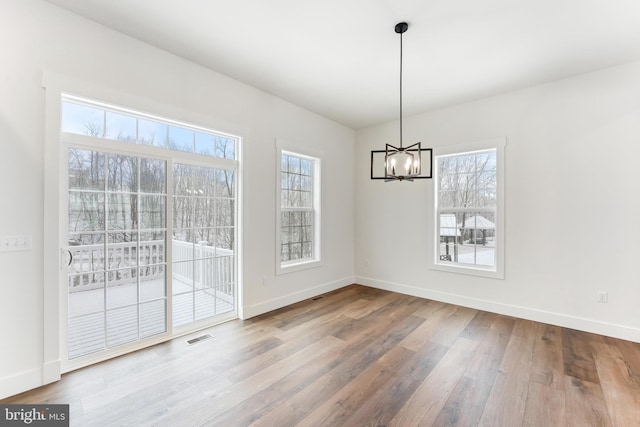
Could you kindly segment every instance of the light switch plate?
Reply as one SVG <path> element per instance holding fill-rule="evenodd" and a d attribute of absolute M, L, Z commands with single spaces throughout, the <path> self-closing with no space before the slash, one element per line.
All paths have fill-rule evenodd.
<path fill-rule="evenodd" d="M 19 235 L 17 236 L 4 236 L 0 237 L 0 252 L 19 251 L 28 251 L 32 249 L 32 235 Z"/>

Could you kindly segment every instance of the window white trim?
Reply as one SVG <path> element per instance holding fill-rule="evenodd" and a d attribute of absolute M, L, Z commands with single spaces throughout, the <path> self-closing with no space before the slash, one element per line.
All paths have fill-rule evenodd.
<path fill-rule="evenodd" d="M 428 269 L 490 278 L 499 279 L 504 279 L 505 238 L 504 202 L 505 194 L 505 176 L 504 172 L 505 158 L 506 137 L 434 148 L 434 178 L 433 196 L 434 200 L 432 236 L 430 250 L 428 258 Z M 496 233 L 495 237 L 496 247 L 496 267 L 487 267 L 458 264 L 441 263 L 437 258 L 438 254 L 440 219 L 438 203 L 438 178 L 437 157 L 442 156 L 477 152 L 486 150 L 496 150 L 496 176 L 497 196 L 495 212 L 496 216 Z M 474 212 L 479 210 L 474 208 Z"/>
<path fill-rule="evenodd" d="M 313 268 L 321 266 L 323 262 L 323 219 L 322 210 L 323 188 L 322 153 L 279 139 L 276 142 L 276 170 L 275 197 L 276 201 L 275 230 L 275 267 L 276 275 L 284 274 Z M 313 175 L 313 210 L 314 214 L 313 247 L 313 258 L 307 259 L 281 262 L 281 214 L 282 210 L 281 185 L 281 163 L 283 153 L 288 153 L 296 156 L 308 158 L 313 161 L 314 168 Z"/>

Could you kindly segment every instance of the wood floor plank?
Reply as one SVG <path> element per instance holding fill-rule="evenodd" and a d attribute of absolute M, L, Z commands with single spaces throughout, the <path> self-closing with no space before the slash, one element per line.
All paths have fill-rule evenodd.
<path fill-rule="evenodd" d="M 396 346 L 386 353 L 353 380 L 348 383 L 298 424 L 301 427 L 306 426 L 311 427 L 321 425 L 344 425 L 345 421 L 351 417 L 369 396 L 372 390 L 376 390 L 381 387 L 394 376 L 397 369 L 416 353 Z"/>
<path fill-rule="evenodd" d="M 409 398 L 400 410 L 391 421 L 390 426 L 431 425 L 437 418 L 441 409 L 463 374 L 467 364 L 479 342 L 459 337 L 454 343 L 438 364 Z"/>
<path fill-rule="evenodd" d="M 344 346 L 340 346 L 305 364 L 303 369 L 294 370 L 274 383 L 237 404 L 228 410 L 217 416 L 209 419 L 204 425 L 220 426 L 249 425 L 263 417 L 308 387 L 317 380 L 325 375 L 339 363 L 343 356 Z"/>
<path fill-rule="evenodd" d="M 574 426 L 583 426 L 606 427 L 612 426 L 607 407 L 602 390 L 601 384 L 598 384 L 580 380 L 574 377 L 564 376 L 564 382 L 566 417 Z"/>
<path fill-rule="evenodd" d="M 612 423 L 617 426 L 640 425 L 640 387 L 633 376 L 626 362 L 618 348 L 609 344 L 593 343 L 594 353 L 594 361 L 596 365 L 605 400 Z"/>
<path fill-rule="evenodd" d="M 164 425 L 201 425 L 214 418 L 269 386 L 294 371 L 301 368 L 310 361 L 323 356 L 344 342 L 332 336 L 328 336 L 323 339 L 312 344 L 300 350 L 264 369 L 254 375 L 243 380 L 215 395 L 201 399 L 197 399 L 185 410 L 180 413 L 160 420 Z"/>
<path fill-rule="evenodd" d="M 533 357 L 532 376 L 532 380 L 539 384 L 549 386 L 560 390 L 564 390 L 564 368 L 563 347 L 560 327 L 543 324 L 539 324 L 537 330 L 537 334 Z"/>
<path fill-rule="evenodd" d="M 430 340 L 448 347 L 452 345 L 458 338 L 461 332 L 466 328 L 469 323 L 478 312 L 477 310 L 467 308 L 463 307 L 455 306 L 453 313 L 444 319 L 442 323 L 442 326 Z"/>
<path fill-rule="evenodd" d="M 340 390 L 345 385 L 343 380 L 327 374 L 323 376 L 293 396 L 260 417 L 249 425 L 256 427 L 292 426 L 297 424 L 316 409 L 320 405 Z"/>
<path fill-rule="evenodd" d="M 484 333 L 476 351 L 465 372 L 465 376 L 471 379 L 487 384 L 491 385 L 494 381 L 502 362 L 515 323 L 514 319 L 493 314 L 493 321 L 488 330 Z"/>
<path fill-rule="evenodd" d="M 352 312 L 347 314 L 350 317 L 354 319 L 359 319 L 368 315 L 380 309 L 390 303 L 397 301 L 397 298 L 394 298 L 394 295 L 390 293 L 381 297 L 372 300 L 367 304 L 358 309 L 353 310 Z"/>
<path fill-rule="evenodd" d="M 491 384 L 484 382 L 475 380 L 465 376 L 462 376 L 432 425 L 441 426 L 474 426 L 478 425 L 482 416 L 486 402 L 491 391 Z"/>
<path fill-rule="evenodd" d="M 496 317 L 495 313 L 491 313 L 482 311 L 478 311 L 465 328 L 459 336 L 470 339 L 481 340 L 484 335 L 488 332 Z"/>
<path fill-rule="evenodd" d="M 564 390 L 542 384 L 535 381 L 530 381 L 525 410 L 524 417 L 525 424 L 533 426 L 547 426 L 556 425 L 563 426 L 568 425 L 566 416 L 565 405 L 565 395 Z"/>
<path fill-rule="evenodd" d="M 480 426 L 516 426 L 523 425 L 532 367 L 533 350 L 535 343 L 535 335 L 536 323 L 520 319 L 515 322 L 512 334 L 510 338 L 480 420 Z"/>
<path fill-rule="evenodd" d="M 439 344 L 428 342 L 419 349 L 409 361 L 399 368 L 394 377 L 374 392 L 347 421 L 344 425 L 353 426 L 372 425 L 387 426 L 405 403 L 407 398 L 413 394 L 435 367 L 442 359 L 449 349 Z"/>
<path fill-rule="evenodd" d="M 234 382 L 238 382 L 251 376 L 286 358 L 291 354 L 329 335 L 325 330 L 317 329 L 308 334 L 298 334 L 295 338 L 285 341 L 281 346 L 275 347 L 251 359 L 246 360 L 242 360 L 225 370 L 225 377 Z M 332 330 L 332 325 L 336 326 L 341 324 L 340 319 L 334 319 L 333 323 L 324 326 L 329 330 Z"/>
<path fill-rule="evenodd" d="M 425 320 L 418 328 L 404 338 L 400 344 L 407 349 L 415 351 L 424 346 L 431 338 L 437 334 L 444 324 L 444 320 L 453 314 L 455 310 L 455 306 L 449 305 L 434 306 L 435 310 L 430 316 L 422 315 Z"/>
<path fill-rule="evenodd" d="M 70 403 L 71 426 L 121 425 L 126 426 L 293 426 L 297 425 L 346 426 L 434 425 L 439 426 L 640 426 L 640 344 L 357 285 L 351 285 L 251 319 L 230 321 L 193 334 L 63 375 L 59 382 L 5 399 L 1 403 Z M 184 340 L 209 333 L 214 337 L 189 347 Z"/>
<path fill-rule="evenodd" d="M 593 356 L 593 348 L 590 338 L 587 333 L 569 329 L 562 329 L 564 374 L 585 381 L 596 383 L 600 382 Z"/>

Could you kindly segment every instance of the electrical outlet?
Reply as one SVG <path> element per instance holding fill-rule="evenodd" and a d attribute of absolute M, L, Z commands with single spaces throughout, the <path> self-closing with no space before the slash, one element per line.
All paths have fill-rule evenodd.
<path fill-rule="evenodd" d="M 15 251 L 27 251 L 32 249 L 32 235 L 20 235 L 18 236 L 4 236 L 0 237 L 0 252 Z"/>
<path fill-rule="evenodd" d="M 269 284 L 268 276 L 263 276 L 263 286 L 268 286 Z"/>
<path fill-rule="evenodd" d="M 369 259 L 365 259 L 364 262 L 364 267 L 367 268 L 370 266 L 370 261 Z"/>
<path fill-rule="evenodd" d="M 600 303 L 608 303 L 608 292 L 606 291 L 598 291 L 597 296 L 597 301 Z"/>

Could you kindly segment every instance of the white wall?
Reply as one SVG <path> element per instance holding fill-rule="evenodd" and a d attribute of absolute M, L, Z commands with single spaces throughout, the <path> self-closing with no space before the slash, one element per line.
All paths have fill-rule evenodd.
<path fill-rule="evenodd" d="M 404 118 L 404 144 L 420 141 L 428 147 L 465 143 L 496 137 L 506 137 L 506 246 L 505 281 L 427 270 L 427 251 L 433 240 L 433 184 L 431 180 L 386 183 L 369 179 L 369 151 L 397 141 L 398 121 L 360 130 L 356 134 L 357 177 L 356 182 L 356 279 L 360 283 L 579 329 L 640 341 L 640 179 L 638 173 L 640 162 L 640 61 L 430 113 Z M 609 291 L 609 304 L 596 303 L 597 290 Z M 412 96 L 409 87 L 404 97 Z"/>
<path fill-rule="evenodd" d="M 255 89 L 156 49 L 69 13 L 40 0 L 2 0 L 0 7 L 0 165 L 0 235 L 29 234 L 33 236 L 33 251 L 0 253 L 0 398 L 40 385 L 42 378 L 43 348 L 43 283 L 44 113 L 43 71 L 49 71 L 138 97 L 179 112 L 184 111 L 183 121 L 193 115 L 210 117 L 246 131 L 243 162 L 244 176 L 244 315 L 254 315 L 353 282 L 354 264 L 354 180 L 343 174 L 325 174 L 325 264 L 320 268 L 275 277 L 275 138 L 284 138 L 323 153 L 326 170 L 348 171 L 354 162 L 354 131 Z M 269 286 L 263 286 L 263 276 L 267 276 Z"/>

